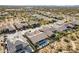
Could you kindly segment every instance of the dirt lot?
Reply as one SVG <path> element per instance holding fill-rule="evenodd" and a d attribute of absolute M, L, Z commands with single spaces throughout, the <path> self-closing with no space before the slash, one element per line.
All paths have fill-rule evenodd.
<path fill-rule="evenodd" d="M 55 53 L 53 52 L 57 53 L 62 52 L 68 52 L 66 53 L 71 52 L 75 52 L 75 53 L 79 52 L 79 31 L 69 34 L 68 35 L 61 38 L 60 37 L 60 41 L 59 42 L 55 41 L 55 42 L 47 46 L 40 50 L 38 51 L 41 53 Z"/>

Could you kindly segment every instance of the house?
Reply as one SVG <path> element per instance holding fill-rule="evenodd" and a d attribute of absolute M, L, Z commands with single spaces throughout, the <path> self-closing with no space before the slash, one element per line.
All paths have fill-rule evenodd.
<path fill-rule="evenodd" d="M 28 22 L 28 24 L 33 28 L 39 27 L 40 26 L 39 22 L 33 21 Z"/>
<path fill-rule="evenodd" d="M 8 35 L 7 40 L 7 52 L 10 53 L 31 53 L 33 50 L 30 46 L 28 42 L 27 43 L 27 39 L 22 36 L 17 34 L 18 35 L 10 34 L 12 35 Z"/>
<path fill-rule="evenodd" d="M 2 27 L 1 26 L 0 31 L 2 33 L 15 33 L 16 31 L 15 27 L 12 25 L 6 25 Z"/>
<path fill-rule="evenodd" d="M 73 28 L 75 26 L 71 23 L 67 23 L 69 24 L 66 24 L 67 28 Z"/>
<path fill-rule="evenodd" d="M 8 33 L 15 33 L 16 31 L 15 27 L 12 25 L 7 25 Z"/>
<path fill-rule="evenodd" d="M 72 23 L 74 25 L 79 25 L 79 20 L 73 20 Z"/>
<path fill-rule="evenodd" d="M 26 30 L 24 29 L 28 28 L 28 24 L 26 23 L 14 23 L 15 28 L 18 30 Z"/>
<path fill-rule="evenodd" d="M 65 21 L 61 21 L 59 20 L 58 22 L 54 23 L 52 27 L 59 32 L 60 32 L 67 29 L 67 27 L 66 23 L 63 22 Z"/>
<path fill-rule="evenodd" d="M 39 29 L 39 30 L 43 32 L 48 36 L 51 37 L 49 36 L 53 35 L 53 30 L 50 26 L 46 26 Z"/>
<path fill-rule="evenodd" d="M 40 30 L 32 30 L 25 33 L 25 34 L 36 47 L 37 48 L 41 48 L 47 45 L 48 43 L 48 39 L 47 41 L 48 36 L 44 33 L 39 31 Z"/>
<path fill-rule="evenodd" d="M 7 25 L 3 27 L 3 32 L 6 33 L 15 33 L 16 31 L 15 27 L 12 25 Z"/>

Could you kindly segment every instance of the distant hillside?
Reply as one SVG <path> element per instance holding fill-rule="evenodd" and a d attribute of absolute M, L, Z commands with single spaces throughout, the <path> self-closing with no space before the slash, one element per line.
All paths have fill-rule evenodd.
<path fill-rule="evenodd" d="M 35 6 L 34 5 L 28 6 L 23 5 L 25 6 L 23 6 L 19 5 L 21 6 L 15 5 L 0 5 L 0 8 L 16 8 L 14 9 L 19 8 L 40 8 L 38 7 L 45 8 L 79 8 L 79 5 L 67 6 L 63 5 L 65 6 L 57 6 L 53 5 L 47 6 L 48 5 L 38 6 L 39 5 Z"/>

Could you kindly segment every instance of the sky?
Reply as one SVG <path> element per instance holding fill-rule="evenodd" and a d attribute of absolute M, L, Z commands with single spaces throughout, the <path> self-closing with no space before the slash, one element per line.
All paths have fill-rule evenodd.
<path fill-rule="evenodd" d="M 72 5 L 70 6 L 75 5 L 79 5 L 79 0 L 0 0 L 0 5 L 55 5 L 59 6 L 62 5 L 60 6 L 68 5 Z"/>

